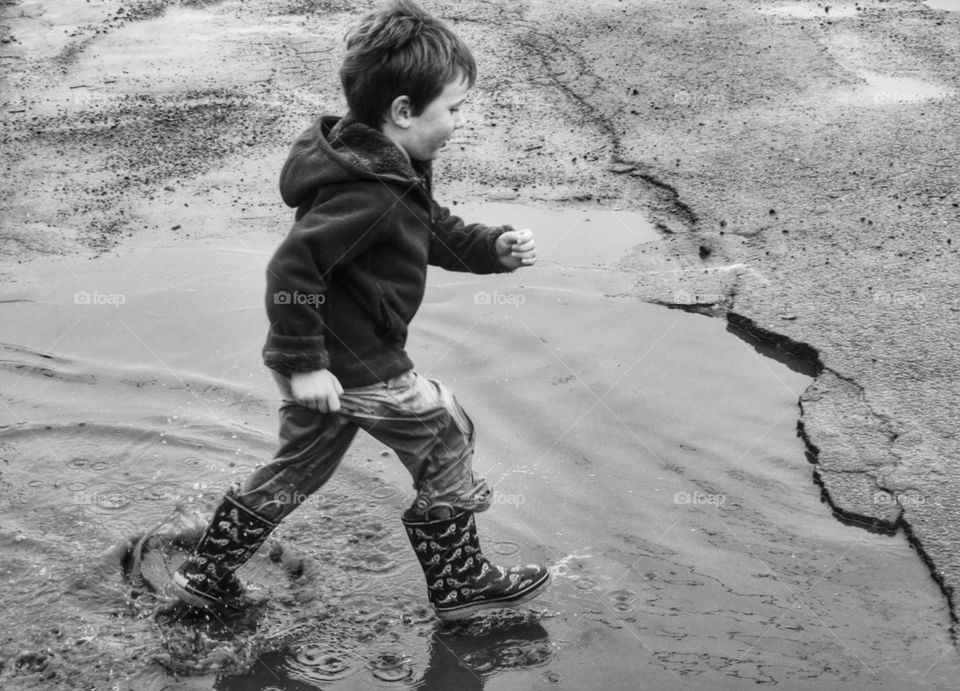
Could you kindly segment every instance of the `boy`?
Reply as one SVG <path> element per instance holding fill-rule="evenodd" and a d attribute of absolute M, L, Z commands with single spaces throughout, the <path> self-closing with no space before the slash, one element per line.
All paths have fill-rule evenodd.
<path fill-rule="evenodd" d="M 390 7 L 365 17 L 347 37 L 347 51 L 340 74 L 350 112 L 344 118 L 322 117 L 294 143 L 280 177 L 283 201 L 297 209 L 295 224 L 270 261 L 267 272 L 267 310 L 271 326 L 262 354 L 282 393 L 280 449 L 272 462 L 253 473 L 239 489 L 228 491 L 194 552 L 173 576 L 174 590 L 183 602 L 202 607 L 232 605 L 242 592 L 234 571 L 251 556 L 281 520 L 331 476 L 359 428 L 392 448 L 413 476 L 417 499 L 401 518 L 427 581 L 429 599 L 440 619 L 460 619 L 483 609 L 516 605 L 538 595 L 549 583 L 549 572 L 540 564 L 505 568 L 491 564 L 480 550 L 473 513 L 489 508 L 491 489 L 473 473 L 474 426 L 445 385 L 418 376 L 404 349 L 408 325 L 422 301 L 427 264 L 476 273 L 511 271 L 536 262 L 532 232 L 465 224 L 432 200 L 431 163 L 464 121 L 461 109 L 477 73 L 470 50 L 447 26 L 408 0 L 396 0 Z"/>

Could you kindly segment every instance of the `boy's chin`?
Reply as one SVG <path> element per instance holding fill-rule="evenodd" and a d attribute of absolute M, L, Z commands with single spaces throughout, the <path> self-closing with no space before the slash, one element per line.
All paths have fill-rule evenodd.
<path fill-rule="evenodd" d="M 440 157 L 446 147 L 446 143 L 434 149 L 429 149 L 421 151 L 407 151 L 410 158 L 422 161 L 432 161 Z"/>
<path fill-rule="evenodd" d="M 441 156 L 448 146 L 448 142 L 445 142 L 440 145 L 432 150 L 429 155 L 429 159 L 432 160 L 437 158 Z"/>

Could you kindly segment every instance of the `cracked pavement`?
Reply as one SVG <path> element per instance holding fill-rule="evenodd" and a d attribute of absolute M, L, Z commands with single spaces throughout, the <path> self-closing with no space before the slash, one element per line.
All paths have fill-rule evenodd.
<path fill-rule="evenodd" d="M 651 301 L 708 311 L 803 356 L 816 358 L 819 378 L 802 397 L 802 427 L 830 504 L 841 518 L 885 530 L 905 529 L 949 599 L 960 580 L 960 477 L 956 434 L 959 299 L 955 234 L 960 203 L 957 133 L 960 17 L 909 0 L 838 2 L 820 11 L 783 3 L 710 0 L 666 2 L 434 2 L 430 9 L 449 18 L 477 50 L 481 74 L 456 171 L 444 171 L 448 197 L 616 206 L 648 211 L 664 238 L 639 247 L 623 263 L 635 272 L 633 294 Z M 182 206 L 178 183 L 205 157 L 264 154 L 255 165 L 276 169 L 276 140 L 319 108 L 338 111 L 334 67 L 343 30 L 372 3 L 283 2 L 255 40 L 223 50 L 204 73 L 176 77 L 176 61 L 205 48 L 185 17 L 178 33 L 142 52 L 115 77 L 49 87 L 54 78 L 93 62 L 119 41 L 144 41 L 136 32 L 112 32 L 177 3 L 157 0 L 134 3 L 105 2 L 25 22 L 36 5 L 4 3 L 11 30 L 3 31 L 5 175 L 42 183 L 3 189 L 2 254 L 9 263 L 50 252 L 102 253 L 145 234 L 182 238 L 192 232 L 176 223 L 143 227 L 116 202 L 125 195 L 139 195 L 147 210 Z M 258 189 L 217 179 L 205 181 L 210 203 L 245 205 L 251 219 L 284 218 Z M 335 12 L 308 40 L 292 10 Z M 115 177 L 102 172 L 117 163 L 117 150 L 136 162 L 134 175 Z M 42 160 L 30 155 L 40 131 L 60 157 Z M 171 135 L 185 119 L 202 135 L 186 142 Z M 243 25 L 244 6 L 217 15 L 221 22 Z M 146 85 L 162 93 L 150 102 L 128 96 Z M 73 28 L 61 35 L 43 29 L 65 23 Z"/>

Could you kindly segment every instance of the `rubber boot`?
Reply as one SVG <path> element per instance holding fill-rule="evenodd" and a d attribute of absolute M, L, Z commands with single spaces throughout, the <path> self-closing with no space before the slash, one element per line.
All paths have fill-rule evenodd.
<path fill-rule="evenodd" d="M 549 571 L 542 565 L 516 566 L 505 568 L 491 564 L 481 553 L 473 512 L 463 510 L 447 518 L 430 520 L 407 511 L 402 519 L 411 544 L 424 572 L 428 589 L 428 597 L 438 617 L 446 621 L 465 618 L 483 610 L 516 606 L 533 598 L 542 592 L 550 582 Z"/>
<path fill-rule="evenodd" d="M 177 598 L 190 605 L 202 608 L 236 608 L 243 590 L 234 572 L 252 556 L 276 526 L 238 502 L 230 491 L 216 509 L 208 526 L 192 554 L 180 566 L 172 577 L 172 588 Z"/>

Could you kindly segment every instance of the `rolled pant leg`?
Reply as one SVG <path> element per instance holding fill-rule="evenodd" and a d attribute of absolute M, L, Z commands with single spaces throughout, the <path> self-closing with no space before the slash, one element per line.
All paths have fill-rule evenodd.
<path fill-rule="evenodd" d="M 449 390 L 442 383 L 408 372 L 383 384 L 345 391 L 341 397 L 342 413 L 358 426 L 395 451 L 413 478 L 418 500 L 429 505 L 445 502 L 457 508 L 480 512 L 489 508 L 491 491 L 486 482 L 473 473 L 474 425 Z"/>

